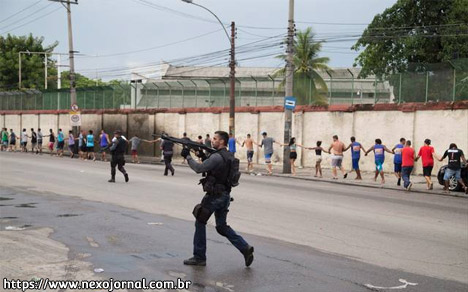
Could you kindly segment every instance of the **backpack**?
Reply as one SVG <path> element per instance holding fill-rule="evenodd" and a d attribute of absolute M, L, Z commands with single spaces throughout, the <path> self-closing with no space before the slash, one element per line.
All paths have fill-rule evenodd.
<path fill-rule="evenodd" d="M 229 172 L 227 178 L 227 185 L 230 187 L 235 187 L 239 185 L 239 182 L 241 174 L 239 168 L 240 170 L 240 160 L 234 157 L 233 153 L 226 151 L 221 151 L 219 152 L 225 162 L 227 162 L 229 167 Z"/>

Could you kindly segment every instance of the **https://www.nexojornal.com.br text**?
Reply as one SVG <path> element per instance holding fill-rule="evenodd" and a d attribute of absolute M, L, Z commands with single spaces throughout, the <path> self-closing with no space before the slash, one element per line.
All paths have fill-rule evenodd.
<path fill-rule="evenodd" d="M 129 289 L 148 290 L 188 290 L 192 282 L 189 280 L 183 280 L 179 278 L 176 280 L 148 280 L 144 278 L 140 280 L 116 280 L 112 278 L 104 280 L 51 280 L 47 278 L 25 281 L 26 280 L 11 279 L 3 278 L 3 290 L 19 290 L 23 291 L 32 290 L 62 290 L 66 289 L 75 290 L 93 290 L 97 289 L 106 290 L 110 292 L 117 290 Z"/>

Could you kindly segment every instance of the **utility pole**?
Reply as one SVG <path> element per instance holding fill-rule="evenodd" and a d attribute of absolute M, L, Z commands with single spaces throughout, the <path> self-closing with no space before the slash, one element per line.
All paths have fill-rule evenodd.
<path fill-rule="evenodd" d="M 71 5 L 70 0 L 68 0 L 66 9 L 67 9 L 68 27 L 68 35 L 69 51 L 70 73 L 69 71 L 70 81 L 70 95 L 71 103 L 72 105 L 77 103 L 76 94 L 76 90 L 75 88 L 76 84 L 75 80 L 74 59 L 73 39 L 72 32 L 71 11 Z M 75 132 L 73 133 L 77 134 L 77 128 L 72 130 Z M 75 4 L 78 4 L 76 0 Z"/>
<path fill-rule="evenodd" d="M 22 67 L 21 52 L 18 53 L 19 57 L 19 67 L 18 71 L 19 70 L 18 74 L 19 78 L 18 86 L 21 91 L 22 85 L 22 71 L 21 69 Z"/>
<path fill-rule="evenodd" d="M 57 73 L 58 71 L 57 77 L 58 75 L 57 82 L 57 88 L 60 89 L 61 89 L 61 55 L 58 55 L 57 62 Z"/>
<path fill-rule="evenodd" d="M 74 59 L 73 38 L 72 32 L 71 11 L 71 4 L 78 4 L 78 0 L 50 0 L 48 1 L 59 2 L 64 6 L 67 11 L 68 36 L 69 54 L 69 63 L 70 69 L 69 73 L 70 85 L 70 101 L 71 105 L 77 105 L 76 92 L 75 72 L 74 63 Z M 74 135 L 78 134 L 78 126 L 72 126 Z"/>
<path fill-rule="evenodd" d="M 231 39 L 230 62 L 230 97 L 229 120 L 229 133 L 233 135 L 235 138 L 235 81 L 235 69 L 236 65 L 235 56 L 235 33 L 236 35 L 235 26 L 235 22 L 231 22 Z"/>
<path fill-rule="evenodd" d="M 285 97 L 293 97 L 294 68 L 293 60 L 294 54 L 294 38 L 295 34 L 294 13 L 294 0 L 289 0 L 289 10 L 288 29 L 286 65 L 285 88 Z M 285 107 L 285 114 L 284 137 L 284 144 L 288 144 L 292 134 L 292 110 Z M 289 160 L 289 155 L 290 151 L 289 147 L 284 147 L 283 156 L 283 173 L 291 173 L 291 166 Z"/>
<path fill-rule="evenodd" d="M 45 84 L 44 88 L 47 90 L 48 86 L 47 88 L 47 81 L 48 71 L 48 67 L 47 69 L 48 64 L 47 60 L 48 58 L 47 54 L 45 55 L 44 56 L 44 72 L 45 70 L 44 75 L 45 73 L 44 82 L 44 86 Z"/>

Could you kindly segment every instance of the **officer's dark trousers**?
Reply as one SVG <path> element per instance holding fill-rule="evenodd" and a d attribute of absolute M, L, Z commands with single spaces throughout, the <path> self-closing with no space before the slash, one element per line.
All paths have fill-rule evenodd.
<path fill-rule="evenodd" d="M 115 178 L 116 170 L 116 166 L 122 174 L 126 175 L 126 171 L 124 167 L 123 168 L 124 162 L 124 156 L 122 155 L 113 155 L 110 162 L 111 166 L 111 176 L 114 180 Z"/>
<path fill-rule="evenodd" d="M 205 195 L 201 204 L 210 211 L 210 215 L 214 212 L 216 223 L 216 229 L 218 233 L 224 236 L 243 254 L 248 248 L 248 243 L 229 226 L 226 224 L 227 215 L 230 202 L 230 197 L 229 193 L 224 193 L 219 196 Z M 194 249 L 193 253 L 195 258 L 205 260 L 206 258 L 206 223 L 203 223 L 196 220 L 195 224 L 194 245 Z"/>
<path fill-rule="evenodd" d="M 171 163 L 172 161 L 172 155 L 164 155 L 164 159 L 165 165 L 164 175 L 168 175 L 168 172 L 170 169 L 171 173 L 174 173 L 174 169 Z"/>

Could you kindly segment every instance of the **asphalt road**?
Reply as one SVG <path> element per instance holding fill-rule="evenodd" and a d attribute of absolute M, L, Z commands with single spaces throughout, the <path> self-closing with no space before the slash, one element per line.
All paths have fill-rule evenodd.
<path fill-rule="evenodd" d="M 106 183 L 109 176 L 108 164 L 18 153 L 0 153 L 0 184 L 2 188 L 0 211 L 0 217 L 16 217 L 7 224 L 52 227 L 55 231 L 52 237 L 68 246 L 72 254 L 87 253 L 93 255 L 88 259 L 96 267 L 102 267 L 106 276 L 124 279 L 142 278 L 162 279 L 178 274 L 194 282 L 193 291 L 367 291 L 366 284 L 385 287 L 401 286 L 400 278 L 419 285 L 405 288 L 414 291 L 468 291 L 468 200 L 461 198 L 399 192 L 279 178 L 243 176 L 241 185 L 232 192 L 235 198 L 228 219 L 229 224 L 243 235 L 256 249 L 256 259 L 250 269 L 244 268 L 241 255 L 211 228 L 208 228 L 208 266 L 204 268 L 185 267 L 180 262 L 191 255 L 193 227 L 192 208 L 201 198 L 197 175 L 186 168 L 177 168 L 175 177 L 162 177 L 162 166 L 148 165 L 127 165 L 131 181 L 126 185 L 120 175 L 116 184 Z M 99 248 L 90 245 L 89 238 L 98 243 Z M 32 208 L 18 207 L 31 202 Z"/>

